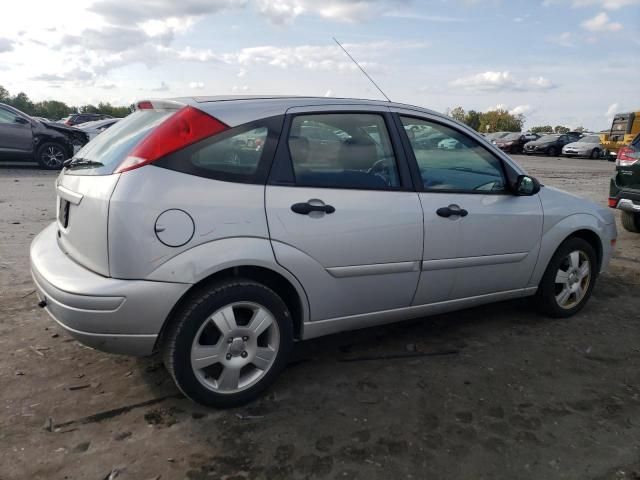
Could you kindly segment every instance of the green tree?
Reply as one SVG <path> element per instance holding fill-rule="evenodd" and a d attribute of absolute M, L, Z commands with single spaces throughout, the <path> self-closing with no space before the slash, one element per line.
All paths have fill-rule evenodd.
<path fill-rule="evenodd" d="M 500 131 L 515 132 L 521 131 L 524 124 L 525 118 L 523 114 L 515 115 L 511 114 L 507 111 L 502 109 L 483 113 L 481 117 L 480 128 L 480 132 L 496 132 Z"/>
<path fill-rule="evenodd" d="M 482 114 L 474 110 L 469 110 L 466 114 L 464 119 L 464 123 L 470 127 L 477 131 L 480 129 L 481 123 Z"/>
<path fill-rule="evenodd" d="M 562 134 L 566 133 L 570 131 L 570 128 L 563 126 L 557 125 L 556 127 L 555 125 L 554 131 L 555 133 Z"/>
<path fill-rule="evenodd" d="M 9 94 L 8 90 L 1 85 L 0 86 L 0 102 L 5 103 L 9 100 L 10 97 Z"/>
<path fill-rule="evenodd" d="M 533 133 L 553 133 L 553 127 L 550 125 L 546 125 L 542 126 L 536 126 L 531 128 L 530 131 Z"/>
<path fill-rule="evenodd" d="M 9 104 L 15 108 L 29 115 L 34 115 L 34 105 L 25 92 L 20 92 L 15 96 L 10 99 Z"/>
<path fill-rule="evenodd" d="M 465 110 L 461 107 L 459 106 L 454 108 L 449 112 L 449 116 L 456 120 L 460 122 L 464 122 L 465 120 Z"/>

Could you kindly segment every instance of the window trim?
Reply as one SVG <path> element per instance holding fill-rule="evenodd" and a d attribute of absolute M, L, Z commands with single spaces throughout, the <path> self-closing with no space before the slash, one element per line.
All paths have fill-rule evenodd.
<path fill-rule="evenodd" d="M 409 168 L 405 150 L 398 135 L 396 124 L 389 110 L 378 109 L 362 110 L 357 108 L 352 110 L 337 109 L 298 111 L 286 115 L 268 181 L 268 185 L 306 188 L 373 191 L 398 192 L 415 191 L 413 180 Z M 296 116 L 334 115 L 339 114 L 351 115 L 360 114 L 377 115 L 381 117 L 385 125 L 396 162 L 400 186 L 383 188 L 369 187 L 330 186 L 310 185 L 297 183 L 288 143 L 292 122 Z"/>
<path fill-rule="evenodd" d="M 512 170 L 503 159 L 498 156 L 479 141 L 453 124 L 433 118 L 400 112 L 393 112 L 393 116 L 404 148 L 406 151 L 406 158 L 408 159 L 413 179 L 416 186 L 416 191 L 424 193 L 452 193 L 482 195 L 513 195 L 512 177 L 517 177 L 518 173 Z M 504 191 L 485 191 L 461 189 L 440 189 L 426 188 L 424 184 L 413 148 L 404 128 L 401 117 L 414 118 L 414 119 L 443 126 L 452 130 L 473 140 L 499 163 L 501 170 L 505 186 Z"/>
<path fill-rule="evenodd" d="M 200 141 L 176 152 L 170 154 L 152 163 L 152 165 L 178 172 L 205 178 L 222 181 L 236 183 L 265 185 L 272 165 L 276 149 L 281 135 L 284 118 L 284 114 L 260 119 L 236 126 L 218 134 Z M 250 175 L 216 171 L 197 166 L 185 158 L 200 150 L 218 142 L 258 128 L 267 128 L 267 135 L 255 172 Z"/>

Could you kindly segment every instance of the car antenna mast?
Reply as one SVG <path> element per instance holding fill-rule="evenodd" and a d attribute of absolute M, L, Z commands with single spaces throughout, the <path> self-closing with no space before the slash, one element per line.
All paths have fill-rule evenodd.
<path fill-rule="evenodd" d="M 372 78 L 365 70 L 352 56 L 340 42 L 334 37 L 331 37 L 334 41 L 344 52 L 349 58 L 362 72 L 366 77 L 377 89 L 386 99 L 388 102 L 392 102 L 389 98 L 384 92 Z"/>

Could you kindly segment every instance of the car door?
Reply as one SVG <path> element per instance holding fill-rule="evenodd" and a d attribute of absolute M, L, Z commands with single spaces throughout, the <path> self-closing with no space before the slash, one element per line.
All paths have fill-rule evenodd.
<path fill-rule="evenodd" d="M 32 136 L 31 123 L 28 119 L 17 114 L 6 108 L 0 107 L 0 152 L 6 157 L 13 155 L 22 155 L 31 153 L 32 149 Z"/>
<path fill-rule="evenodd" d="M 418 195 L 411 184 L 410 173 L 388 109 L 360 108 L 355 113 L 353 106 L 335 106 L 289 109 L 266 191 L 266 210 L 270 235 L 276 260 L 300 280 L 308 296 L 311 322 L 410 306 L 418 282 L 423 240 L 422 211 Z M 310 150 L 311 140 L 306 137 L 310 126 L 326 129 L 341 140 L 339 149 L 329 143 L 324 150 L 316 141 L 313 154 Z"/>
<path fill-rule="evenodd" d="M 514 196 L 507 185 L 515 180 L 518 174 L 480 139 L 474 137 L 454 123 L 438 117 L 418 117 L 414 114 L 400 112 L 398 119 L 400 131 L 409 131 L 420 125 L 426 126 L 457 143 L 457 149 L 430 148 L 408 134 L 404 139 L 410 161 L 420 185 L 420 198 L 424 212 L 424 251 L 421 276 L 414 303 L 418 305 L 515 290 L 525 287 L 536 263 L 542 231 L 543 213 L 539 196 Z"/>

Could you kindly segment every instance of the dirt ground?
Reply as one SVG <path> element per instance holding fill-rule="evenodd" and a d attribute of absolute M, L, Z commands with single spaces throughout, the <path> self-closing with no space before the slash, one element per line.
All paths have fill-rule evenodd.
<path fill-rule="evenodd" d="M 96 352 L 73 341 L 37 307 L 28 269 L 28 245 L 34 235 L 54 219 L 54 174 L 31 168 L 0 167 L 0 479 L 343 479 L 603 479 L 640 479 L 640 238 L 620 229 L 618 247 L 609 272 L 600 278 L 592 299 L 580 316 L 564 321 L 552 320 L 531 312 L 526 301 L 515 301 L 304 342 L 296 346 L 292 363 L 266 395 L 245 408 L 211 411 L 181 397 L 158 358 L 135 359 Z M 521 164 L 543 181 L 605 204 L 613 163 L 601 161 L 517 157 Z"/>

